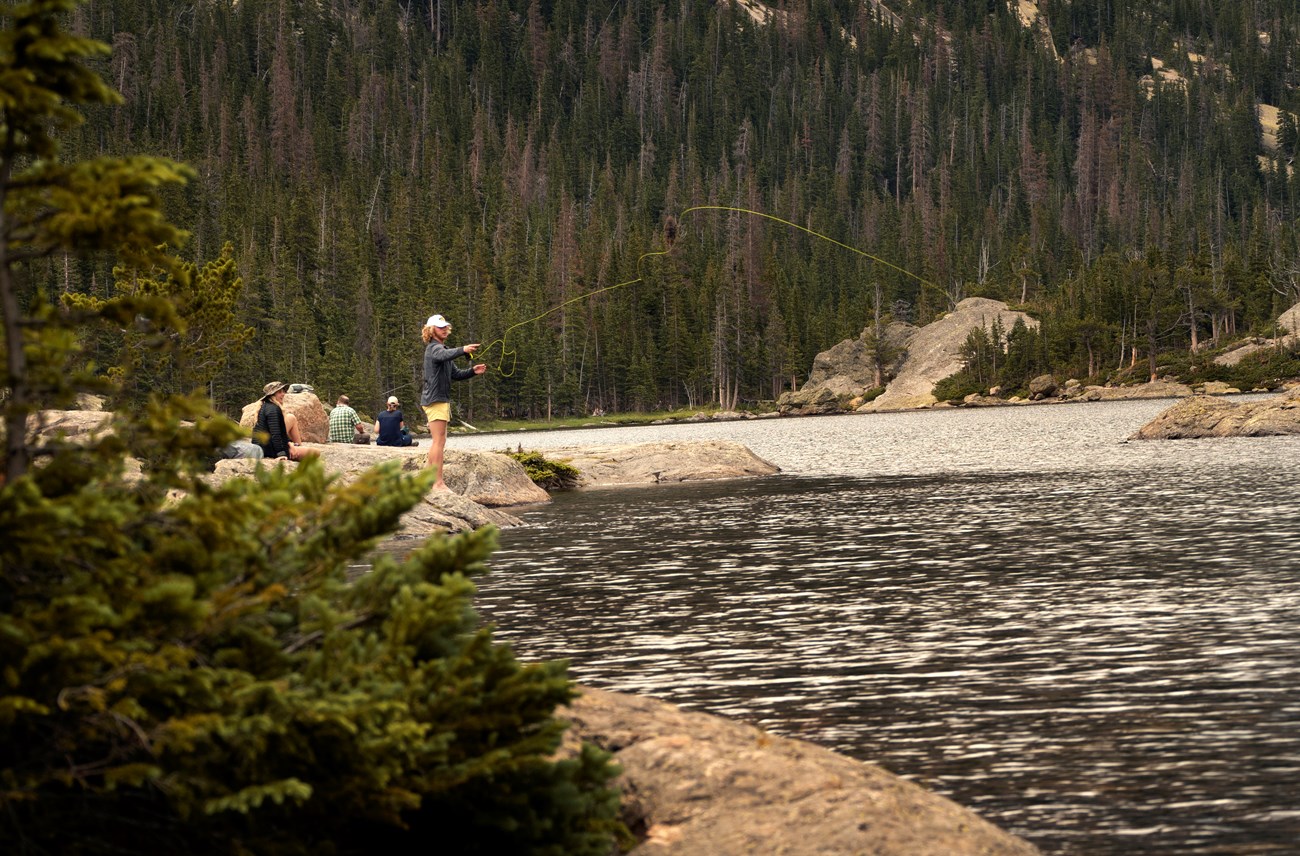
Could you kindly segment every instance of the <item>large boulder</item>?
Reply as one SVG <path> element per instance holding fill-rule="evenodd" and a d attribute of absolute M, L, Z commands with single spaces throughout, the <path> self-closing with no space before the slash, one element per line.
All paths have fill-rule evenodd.
<path fill-rule="evenodd" d="M 581 696 L 559 714 L 572 724 L 565 737 L 565 752 L 574 752 L 582 740 L 611 752 L 622 769 L 623 813 L 629 828 L 644 830 L 644 841 L 630 852 L 637 855 L 712 856 L 719 854 L 871 854 L 877 856 L 1030 856 L 1039 852 L 1033 845 L 999 829 L 970 810 L 884 770 L 803 741 L 778 737 L 746 724 L 703 713 L 686 711 L 656 699 L 583 688 Z"/>
<path fill-rule="evenodd" d="M 397 540 L 422 539 L 434 533 L 453 533 L 476 528 L 490 524 L 504 529 L 522 525 L 522 520 L 499 509 L 490 509 L 456 493 L 443 491 L 430 491 L 417 505 L 403 515 L 399 528 L 392 537 Z M 232 479 L 251 477 L 257 466 L 298 466 L 294 463 L 285 461 L 262 461 L 246 459 L 219 460 L 214 473 L 206 480 L 216 486 Z M 368 466 L 337 473 L 346 483 L 361 475 Z M 372 460 L 369 465 L 375 465 L 380 460 Z M 330 461 L 324 464 L 330 469 Z M 402 466 L 406 471 L 412 467 Z"/>
<path fill-rule="evenodd" d="M 778 412 L 788 415 L 814 415 L 841 412 L 841 401 L 857 398 L 876 386 L 875 351 L 870 343 L 872 327 L 866 327 L 857 338 L 845 340 L 816 355 L 807 383 L 800 390 L 783 393 L 777 400 Z M 916 330 L 914 326 L 901 322 L 890 322 L 882 332 L 882 345 L 890 357 L 882 368 L 886 379 L 896 374 L 905 356 L 907 343 Z"/>
<path fill-rule="evenodd" d="M 1279 315 L 1278 322 L 1279 326 L 1285 329 L 1291 336 L 1284 337 L 1284 344 L 1287 344 L 1286 339 L 1290 339 L 1292 343 L 1300 332 L 1300 303 L 1297 303 Z"/>
<path fill-rule="evenodd" d="M 531 480 L 522 464 L 507 455 L 493 452 L 459 451 L 450 449 L 445 452 L 445 465 L 444 480 L 453 491 L 481 505 L 494 508 L 550 502 L 550 495 Z"/>
<path fill-rule="evenodd" d="M 785 392 L 777 400 L 778 412 L 784 415 L 819 415 L 841 412 L 840 393 L 825 385 L 807 386 L 799 390 Z"/>
<path fill-rule="evenodd" d="M 908 341 L 906 357 L 897 375 L 880 396 L 858 408 L 861 412 L 879 412 L 928 407 L 938 402 L 932 392 L 936 383 L 962 369 L 961 349 L 971 331 L 978 327 L 991 328 L 997 320 L 1007 332 L 1019 321 L 1036 330 L 1038 322 L 1024 313 L 1009 310 L 1004 302 L 983 298 L 969 298 L 960 302 L 953 311 L 937 321 L 919 329 Z"/>
<path fill-rule="evenodd" d="M 114 413 L 97 410 L 44 410 L 29 415 L 27 419 L 27 428 L 30 442 L 40 444 L 44 438 L 62 437 L 66 439 L 82 442 L 108 430 L 111 426 Z"/>
<path fill-rule="evenodd" d="M 580 472 L 579 486 L 586 487 L 643 484 L 734 478 L 775 474 L 779 468 L 756 456 L 745 445 L 729 441 L 692 441 L 547 449 L 546 457 L 568 463 Z"/>
<path fill-rule="evenodd" d="M 1287 435 L 1300 434 L 1300 388 L 1262 401 L 1237 403 L 1208 396 L 1194 396 L 1181 401 L 1167 409 L 1132 435 L 1130 439 L 1180 439 L 1214 437 L 1242 437 Z"/>
<path fill-rule="evenodd" d="M 1028 388 L 1029 395 L 1035 400 L 1052 395 L 1057 391 L 1058 387 L 1057 381 L 1050 373 L 1033 378 L 1029 383 Z"/>
<path fill-rule="evenodd" d="M 78 393 L 75 400 L 76 404 L 76 409 L 82 411 L 103 411 L 107 399 L 103 396 L 86 393 Z"/>
<path fill-rule="evenodd" d="M 1215 357 L 1213 363 L 1224 366 L 1235 366 L 1249 355 L 1272 348 L 1287 348 L 1294 347 L 1300 339 L 1300 302 L 1279 314 L 1277 321 L 1277 331 L 1280 335 L 1276 338 L 1253 337 L 1241 341 L 1232 346 L 1230 350 Z"/>
<path fill-rule="evenodd" d="M 549 501 L 549 495 L 532 481 L 521 464 L 508 456 L 497 452 L 448 450 L 445 455 L 444 480 L 454 493 L 478 505 L 490 507 L 503 507 L 535 504 Z M 390 460 L 398 461 L 403 472 L 416 473 L 425 465 L 427 448 L 330 443 L 309 445 L 304 447 L 317 455 L 328 472 L 337 476 L 346 484 L 354 481 L 377 464 Z M 219 482 L 232 475 L 251 472 L 251 462 L 229 461 L 218 464 Z"/>
<path fill-rule="evenodd" d="M 837 395 L 859 395 L 876 385 L 876 371 L 874 351 L 869 342 L 871 328 L 867 327 L 854 339 L 844 340 L 826 351 L 817 354 L 805 388 L 823 386 L 833 389 Z M 915 326 L 901 322 L 892 322 L 885 327 L 882 338 L 886 351 L 896 355 L 883 368 L 886 376 L 892 376 L 901 365 L 908 340 L 916 331 Z"/>
<path fill-rule="evenodd" d="M 1215 364 L 1229 367 L 1238 365 L 1244 359 L 1252 354 L 1276 347 L 1275 341 L 1256 338 L 1244 340 L 1224 353 L 1217 356 L 1212 360 Z"/>
<path fill-rule="evenodd" d="M 326 443 L 328 439 L 328 412 L 314 392 L 304 391 L 296 393 L 286 393 L 282 406 L 285 412 L 294 414 L 297 418 L 303 443 Z M 251 430 L 255 426 L 262 401 L 259 399 L 243 407 L 241 414 L 240 425 Z"/>

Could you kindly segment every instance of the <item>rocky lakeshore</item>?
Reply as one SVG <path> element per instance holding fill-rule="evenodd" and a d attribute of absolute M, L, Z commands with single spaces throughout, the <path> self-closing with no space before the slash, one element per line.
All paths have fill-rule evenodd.
<path fill-rule="evenodd" d="M 996 827 L 968 809 L 871 764 L 859 762 L 808 742 L 776 736 L 741 722 L 687 710 L 654 699 L 582 687 L 582 695 L 560 714 L 572 724 L 566 736 L 566 751 L 573 752 L 580 741 L 591 742 L 612 753 L 622 768 L 623 820 L 641 841 L 632 854 L 676 856 L 718 856 L 722 854 L 830 854 L 888 856 L 1024 856 L 1040 852 L 1031 844 Z"/>
<path fill-rule="evenodd" d="M 550 501 L 548 493 L 533 483 L 522 465 L 504 453 L 455 450 L 453 440 L 445 454 L 445 480 L 451 491 L 431 491 L 417 507 L 406 513 L 395 539 L 404 540 L 423 538 L 437 532 L 457 532 L 489 525 L 507 528 L 521 525 L 520 519 L 506 510 Z M 757 457 L 745 446 L 731 441 L 695 441 L 691 442 L 576 447 L 548 451 L 550 457 L 564 461 L 579 471 L 578 487 L 674 483 L 687 481 L 757 477 L 779 472 L 779 468 Z M 392 447 L 324 442 L 328 427 L 324 409 L 314 393 L 304 392 L 286 396 L 286 408 L 298 416 L 307 449 L 313 452 L 328 472 L 347 484 L 378 464 L 395 460 L 402 471 L 416 473 L 424 466 L 428 446 Z M 31 418 L 31 431 L 42 436 L 84 440 L 111 429 L 112 413 L 95 410 L 43 411 Z M 216 486 L 234 478 L 248 478 L 259 465 L 299 466 L 288 461 L 274 462 L 237 458 L 218 461 L 208 481 Z"/>
<path fill-rule="evenodd" d="M 656 699 L 586 689 L 561 715 L 570 721 L 569 746 L 587 740 L 613 753 L 622 768 L 623 818 L 641 841 L 633 853 L 696 854 L 743 853 L 828 854 L 1037 854 L 1032 845 L 995 827 L 967 809 L 888 772 L 806 742 L 779 737 L 743 723 L 681 709 Z M 412 539 L 486 525 L 515 526 L 521 522 L 507 510 L 549 500 L 514 459 L 500 453 L 451 450 L 447 451 L 447 481 L 453 492 L 432 492 L 404 518 L 398 537 Z M 739 444 L 723 440 L 553 449 L 546 453 L 579 469 L 582 486 L 649 485 L 701 479 L 755 477 L 780 471 Z M 403 471 L 415 472 L 423 465 L 426 449 L 309 443 L 322 465 L 346 484 L 379 463 L 395 460 Z M 111 429 L 111 414 L 87 411 L 45 411 L 37 421 L 41 435 L 85 439 Z M 219 461 L 209 479 L 214 484 L 250 476 L 259 465 L 298 467 L 295 463 L 234 459 Z"/>
<path fill-rule="evenodd" d="M 1010 309 L 1006 303 L 985 298 L 967 298 L 938 320 L 921 327 L 894 321 L 881 330 L 879 348 L 871 327 L 865 328 L 857 338 L 845 340 L 816 355 L 808 380 L 799 390 L 782 393 L 776 404 L 781 415 L 820 415 L 851 412 L 879 412 L 957 406 L 1002 406 L 1023 404 L 1189 397 L 1193 395 L 1227 395 L 1244 391 L 1220 380 L 1189 385 L 1169 376 L 1142 383 L 1125 382 L 1102 385 L 1044 375 L 1029 380 L 1027 394 L 1009 397 L 996 386 L 985 394 L 971 393 L 959 401 L 939 401 L 933 393 L 938 383 L 964 368 L 963 346 L 972 331 L 1000 326 L 1005 331 L 1020 323 L 1033 330 L 1038 322 L 1026 313 Z M 1208 360 L 1217 366 L 1231 367 L 1262 351 L 1294 348 L 1297 338 L 1291 331 L 1300 325 L 1300 303 L 1278 317 L 1279 329 L 1287 332 L 1275 339 L 1252 338 L 1235 343 Z M 1267 386 L 1278 387 L 1276 380 Z"/>
<path fill-rule="evenodd" d="M 1300 434 L 1300 388 L 1264 400 L 1238 403 L 1204 396 L 1195 396 L 1176 403 L 1132 435 L 1129 439 L 1185 439 L 1219 437 L 1252 437 L 1279 436 Z"/>

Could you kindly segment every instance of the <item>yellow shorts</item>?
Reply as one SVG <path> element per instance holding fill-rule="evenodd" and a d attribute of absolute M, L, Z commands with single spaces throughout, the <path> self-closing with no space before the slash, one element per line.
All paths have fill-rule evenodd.
<path fill-rule="evenodd" d="M 427 420 L 431 423 L 437 421 L 450 422 L 450 402 L 438 402 L 423 407 Z"/>

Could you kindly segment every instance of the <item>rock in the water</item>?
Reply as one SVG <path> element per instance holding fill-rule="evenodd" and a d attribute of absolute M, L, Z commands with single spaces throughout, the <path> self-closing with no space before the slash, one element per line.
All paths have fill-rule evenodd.
<path fill-rule="evenodd" d="M 453 492 L 479 505 L 497 507 L 535 504 L 549 501 L 549 495 L 529 478 L 523 466 L 509 456 L 495 452 L 446 450 L 444 480 Z M 308 445 L 304 447 L 318 456 L 328 472 L 340 476 L 344 482 L 354 481 L 371 468 L 385 461 L 398 460 L 402 471 L 416 473 L 425 465 L 427 449 L 419 447 L 392 447 L 338 443 Z M 252 471 L 251 467 L 235 468 L 219 465 L 217 473 L 242 474 Z"/>
<path fill-rule="evenodd" d="M 579 485 L 585 487 L 639 484 L 734 478 L 775 474 L 779 468 L 763 460 L 741 444 L 729 441 L 692 441 L 547 449 L 545 453 L 547 457 L 565 462 L 579 470 L 581 475 Z"/>
<path fill-rule="evenodd" d="M 456 493 L 444 491 L 431 491 L 422 502 L 403 515 L 401 525 L 394 537 L 398 539 L 424 538 L 439 532 L 456 532 L 474 529 L 490 524 L 502 528 L 510 528 L 522 525 L 521 519 L 499 509 L 488 508 Z"/>
<path fill-rule="evenodd" d="M 297 418 L 303 443 L 326 443 L 328 439 L 328 412 L 314 392 L 304 391 L 296 393 L 287 393 L 281 406 L 285 412 L 294 414 Z M 262 401 L 258 399 L 244 407 L 241 413 L 240 425 L 251 430 L 255 426 Z"/>
<path fill-rule="evenodd" d="M 1193 438 L 1274 436 L 1300 434 L 1300 389 L 1262 401 L 1237 403 L 1207 396 L 1194 396 L 1173 405 L 1132 435 L 1129 439 L 1186 439 Z"/>
<path fill-rule="evenodd" d="M 549 496 L 529 480 L 521 464 L 506 456 L 489 452 L 459 452 L 454 476 L 450 453 L 444 478 L 453 491 L 430 491 L 420 503 L 403 515 L 400 527 L 394 535 L 396 539 L 423 538 L 437 532 L 449 533 L 472 529 L 491 524 L 505 529 L 523 524 L 518 518 L 501 510 L 487 507 L 472 496 L 464 496 L 454 492 L 454 485 L 484 486 L 491 499 L 497 501 L 516 495 L 527 498 L 520 504 L 548 501 Z M 403 472 L 418 472 L 424 462 L 424 456 L 415 454 L 415 450 L 392 447 L 359 446 L 350 444 L 326 444 L 312 447 L 327 471 L 338 476 L 343 483 L 351 483 L 373 467 L 387 460 L 399 460 Z M 251 476 L 257 466 L 299 466 L 291 461 L 218 460 L 213 474 L 207 477 L 209 484 L 220 485 L 231 479 Z M 511 467 L 499 465 L 502 460 L 513 466 L 529 487 L 513 494 L 509 485 L 515 478 L 499 475 Z M 499 474 L 478 480 L 473 471 L 481 464 L 486 472 Z"/>
<path fill-rule="evenodd" d="M 584 740 L 612 752 L 622 771 L 625 823 L 645 830 L 646 839 L 632 854 L 671 854 L 675 856 L 717 856 L 721 854 L 846 854 L 883 856 L 1030 856 L 1039 852 L 1032 844 L 1006 833 L 966 808 L 870 764 L 862 763 L 809 743 L 771 735 L 753 726 L 701 713 L 689 712 L 654 699 L 583 688 L 583 695 L 559 714 L 573 724 L 565 738 L 567 752 Z"/>

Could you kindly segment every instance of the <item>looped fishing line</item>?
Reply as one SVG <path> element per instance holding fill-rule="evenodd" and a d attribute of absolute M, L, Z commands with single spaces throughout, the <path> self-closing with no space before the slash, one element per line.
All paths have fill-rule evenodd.
<path fill-rule="evenodd" d="M 501 359 L 496 368 L 501 377 L 513 377 L 517 366 L 517 350 L 507 349 L 507 340 L 512 331 L 537 321 L 574 303 L 643 281 L 642 265 L 647 258 L 670 255 L 676 240 L 678 223 L 693 212 L 716 211 L 745 214 L 770 220 L 798 230 L 892 269 L 925 285 L 932 285 L 929 281 L 903 268 L 873 254 L 839 241 L 826 235 L 788 220 L 763 212 L 740 207 L 715 205 L 701 205 L 687 208 L 675 219 L 670 216 L 665 223 L 664 233 L 666 246 L 664 250 L 646 252 L 639 256 L 636 263 L 636 278 L 587 292 L 564 301 L 531 318 L 518 322 L 507 327 L 500 337 L 479 350 L 474 358 L 487 362 L 482 356 L 499 344 L 501 348 Z M 506 359 L 510 359 L 510 368 L 508 372 L 504 369 Z"/>

